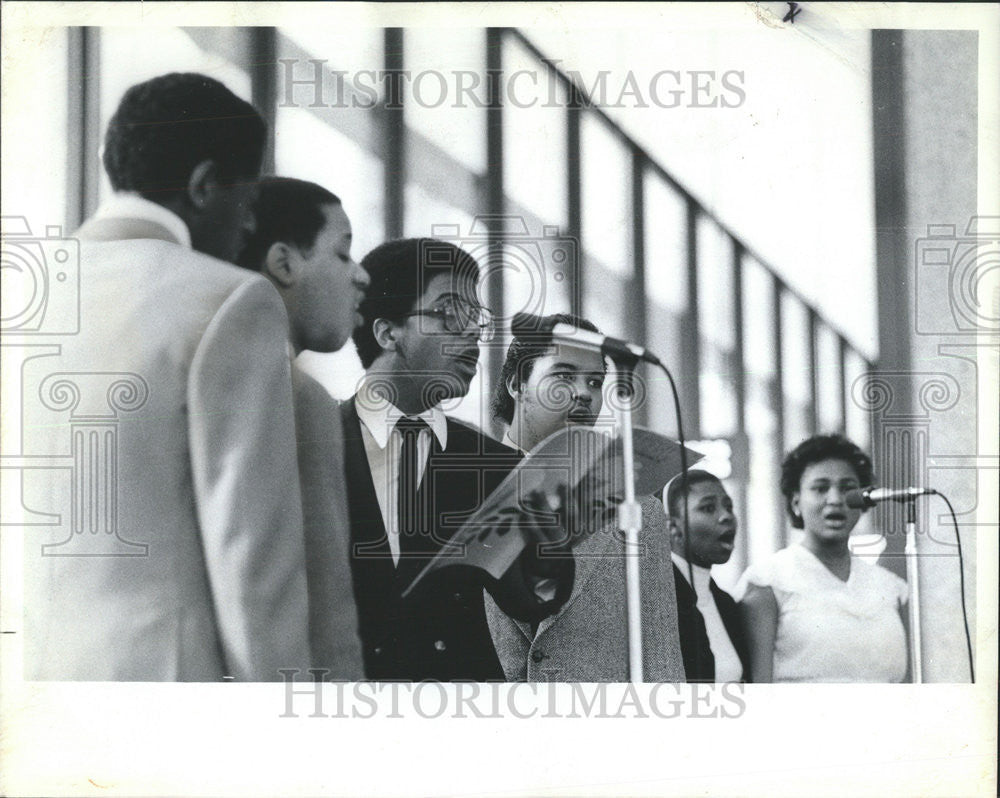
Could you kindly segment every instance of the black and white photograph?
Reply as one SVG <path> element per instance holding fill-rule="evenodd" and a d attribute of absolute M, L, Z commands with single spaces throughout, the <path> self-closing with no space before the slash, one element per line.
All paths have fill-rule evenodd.
<path fill-rule="evenodd" d="M 30 2 L 2 1 L 2 265 L 0 508 L 0 790 L 4 795 L 975 796 L 996 794 L 998 532 L 1000 512 L 1000 5 L 943 3 Z"/>

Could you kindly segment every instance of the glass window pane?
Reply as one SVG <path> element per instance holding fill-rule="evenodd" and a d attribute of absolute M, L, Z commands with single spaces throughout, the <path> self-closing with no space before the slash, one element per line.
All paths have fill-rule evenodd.
<path fill-rule="evenodd" d="M 305 50 L 293 36 L 298 31 L 277 30 L 276 101 L 277 111 L 298 110 L 306 111 L 331 128 L 337 129 L 373 155 L 380 156 L 381 146 L 378 118 L 373 110 L 383 95 L 383 86 L 377 75 L 383 68 L 381 60 L 381 30 L 358 32 L 362 39 L 374 37 L 379 43 L 362 63 L 350 52 L 346 54 L 336 49 L 339 36 L 330 43 L 327 50 L 316 53 Z M 349 71 L 339 59 L 348 56 L 351 63 L 361 63 L 360 67 Z M 317 152 L 309 152 L 309 146 L 297 143 L 316 159 Z M 280 137 L 276 142 L 277 147 L 281 146 Z"/>
<path fill-rule="evenodd" d="M 848 348 L 845 354 L 845 383 L 847 394 L 845 428 L 845 435 L 868 454 L 873 456 L 872 425 L 872 417 L 867 405 L 864 401 L 864 388 L 867 382 L 868 364 L 855 350 Z M 853 553 L 863 556 L 874 556 L 884 549 L 886 542 L 878 528 L 876 513 L 870 512 L 862 515 L 861 519 L 853 531 L 849 543 Z"/>
<path fill-rule="evenodd" d="M 648 345 L 670 368 L 675 368 L 683 361 L 682 342 L 682 323 L 688 300 L 687 281 L 687 204 L 684 197 L 652 170 L 647 170 L 644 181 L 644 205 L 646 327 Z M 662 434 L 676 435 L 672 396 L 666 379 L 653 378 L 647 385 L 648 425 Z"/>
<path fill-rule="evenodd" d="M 777 436 L 777 414 L 773 402 L 774 392 L 771 382 L 755 378 L 749 381 L 747 388 L 746 427 L 749 449 L 749 467 L 747 509 L 747 517 L 740 520 L 748 537 L 748 555 L 751 562 L 781 547 L 784 522 L 780 510 L 778 489 L 781 457 Z"/>
<path fill-rule="evenodd" d="M 699 330 L 701 338 L 724 350 L 732 350 L 735 345 L 734 315 L 733 311 L 732 242 L 723 230 L 709 217 L 700 214 L 697 223 L 697 273 Z"/>
<path fill-rule="evenodd" d="M 583 315 L 597 326 L 604 334 L 627 338 L 629 320 L 625 297 L 626 286 L 623 277 L 607 269 L 593 258 L 584 257 L 584 292 Z"/>
<path fill-rule="evenodd" d="M 404 69 L 411 73 L 404 101 L 404 118 L 407 126 L 428 139 L 471 171 L 481 174 L 486 172 L 486 101 L 488 97 L 485 70 L 485 30 L 466 32 L 425 28 L 409 28 L 404 33 Z"/>
<path fill-rule="evenodd" d="M 628 278 L 633 272 L 631 240 L 631 159 L 619 136 L 592 114 L 584 114 L 581 128 L 581 180 L 583 249 L 612 273 Z"/>
<path fill-rule="evenodd" d="M 735 389 L 735 375 L 731 366 L 731 361 L 718 349 L 711 347 L 703 347 L 701 353 L 701 370 L 699 374 L 700 403 L 701 407 L 701 435 L 709 438 L 724 437 L 734 434 L 737 429 L 737 407 Z"/>
<path fill-rule="evenodd" d="M 347 87 L 361 85 L 374 90 L 380 98 L 384 86 L 372 75 L 358 73 L 383 70 L 384 66 L 384 29 L 379 27 L 340 27 L 323 26 L 303 27 L 279 27 L 279 36 L 286 38 L 310 58 L 324 59 L 329 62 L 323 66 L 328 70 L 346 72 L 342 79 Z M 311 87 L 295 87 L 296 97 L 301 101 L 305 98 L 314 96 Z M 284 67 L 279 63 L 279 104 L 284 94 L 283 73 Z M 293 72 L 293 76 L 297 79 L 313 75 L 311 71 Z M 334 91 L 335 83 L 332 79 L 323 84 L 324 89 Z M 280 57 L 293 57 L 299 54 L 290 48 L 288 54 Z M 332 95 L 324 95 L 324 99 L 331 102 L 337 101 Z"/>
<path fill-rule="evenodd" d="M 786 292 L 781 296 L 782 316 L 782 349 L 783 365 L 782 386 L 785 410 L 786 449 L 790 450 L 810 435 L 808 415 L 811 387 L 811 374 L 809 364 L 807 312 L 805 308 L 797 298 Z"/>
<path fill-rule="evenodd" d="M 565 226 L 567 221 L 566 112 L 567 97 L 564 88 L 553 80 L 548 69 L 534 58 L 520 43 L 508 36 L 504 38 L 503 52 L 504 84 L 503 128 L 504 151 L 503 180 L 505 193 L 514 203 L 531 211 L 547 223 Z"/>
<path fill-rule="evenodd" d="M 843 430 L 841 414 L 840 351 L 839 338 L 827 325 L 820 323 L 817 327 L 817 408 L 819 429 L 824 432 Z"/>
<path fill-rule="evenodd" d="M 774 285 L 771 273 L 750 256 L 743 256 L 743 327 L 744 365 L 749 378 L 772 379 L 776 372 L 776 359 L 773 345 L 774 331 L 773 297 Z"/>
<path fill-rule="evenodd" d="M 699 378 L 702 436 L 719 437 L 733 434 L 737 429 L 736 380 L 740 376 L 734 373 L 732 357 L 735 339 L 733 307 L 732 246 L 730 239 L 714 221 L 703 215 L 697 220 L 697 265 L 699 332 L 701 344 Z"/>
<path fill-rule="evenodd" d="M 774 348 L 774 284 L 772 274 L 752 257 L 743 255 L 743 336 L 747 400 L 745 420 L 749 451 L 746 518 L 739 519 L 747 537 L 747 555 L 751 563 L 782 547 L 784 522 L 778 488 L 781 454 L 778 441 L 778 408 L 774 399 L 781 395 L 776 382 L 776 360 Z"/>
<path fill-rule="evenodd" d="M 845 381 L 847 388 L 847 404 L 846 435 L 860 447 L 870 453 L 872 445 L 871 436 L 871 418 L 865 404 L 858 400 L 863 396 L 864 376 L 868 371 L 868 366 L 865 360 L 853 349 L 848 349 L 845 360 Z"/>
<path fill-rule="evenodd" d="M 645 226 L 645 287 L 647 299 L 659 307 L 677 314 L 683 313 L 687 306 L 687 204 L 685 198 L 657 175 L 647 172 L 644 183 Z"/>
<path fill-rule="evenodd" d="M 515 313 L 524 312 L 540 315 L 571 311 L 570 289 L 575 283 L 579 266 L 578 242 L 562 235 L 557 226 L 536 226 L 525 224 L 517 229 L 510 223 L 504 245 L 502 262 L 491 264 L 491 268 L 502 267 L 504 277 L 504 315 L 508 321 Z M 519 225 L 522 220 L 510 220 Z"/>
<path fill-rule="evenodd" d="M 4 235 L 23 234 L 44 239 L 47 226 L 64 226 L 68 217 L 66 181 L 69 78 L 67 72 L 69 35 L 66 28 L 46 29 L 30 47 L 19 48 L 17 58 L 5 63 L 2 73 L 4 126 L 0 144 L 2 150 L 1 191 L 4 217 L 23 217 L 26 226 L 21 224 L 21 233 L 4 223 Z M 4 319 L 17 314 L 9 297 L 4 298 Z M 73 76 L 74 86 L 83 87 L 81 82 L 94 76 Z M 96 152 L 79 154 L 89 159 L 98 157 Z M 74 231 L 63 228 L 62 235 L 69 235 Z M 13 290 L 11 283 L 5 290 Z"/>
<path fill-rule="evenodd" d="M 408 183 L 405 189 L 404 200 L 405 208 L 404 237 L 436 237 L 451 241 L 464 248 L 477 249 L 485 246 L 485 236 L 472 235 L 473 225 L 473 209 L 468 211 L 454 207 L 431 195 L 421 187 L 413 183 Z"/>
<path fill-rule="evenodd" d="M 352 251 L 357 261 L 384 240 L 384 212 L 382 199 L 383 169 L 382 161 L 342 133 L 326 124 L 306 109 L 278 107 L 276 117 L 275 154 L 276 172 L 283 176 L 299 178 L 320 184 L 340 197 L 351 221 L 354 239 Z"/>

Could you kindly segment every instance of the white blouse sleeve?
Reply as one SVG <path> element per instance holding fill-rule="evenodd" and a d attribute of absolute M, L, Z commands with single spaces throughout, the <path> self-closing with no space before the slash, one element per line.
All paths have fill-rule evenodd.
<path fill-rule="evenodd" d="M 772 557 L 751 565 L 744 571 L 732 593 L 734 600 L 738 602 L 742 601 L 750 585 L 761 587 L 772 587 L 774 579 Z"/>

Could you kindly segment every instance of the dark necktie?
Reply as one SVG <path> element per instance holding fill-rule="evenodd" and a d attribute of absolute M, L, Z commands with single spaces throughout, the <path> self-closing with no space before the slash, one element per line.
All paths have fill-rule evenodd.
<path fill-rule="evenodd" d="M 399 466 L 397 514 L 400 554 L 401 558 L 407 554 L 421 549 L 420 537 L 430 535 L 427 526 L 428 515 L 425 505 L 425 492 L 419 491 L 419 466 L 418 443 L 420 432 L 429 427 L 423 419 L 403 416 L 396 424 L 402 439 Z"/>

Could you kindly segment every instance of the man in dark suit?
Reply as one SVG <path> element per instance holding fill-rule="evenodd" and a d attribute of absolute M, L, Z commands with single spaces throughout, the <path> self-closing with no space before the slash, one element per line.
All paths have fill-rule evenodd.
<path fill-rule="evenodd" d="M 271 281 L 283 299 L 288 315 L 289 354 L 294 356 L 306 349 L 319 352 L 336 352 L 347 342 L 360 319 L 359 308 L 369 282 L 368 274 L 351 256 L 353 229 L 338 196 L 312 182 L 271 176 L 261 180 L 254 210 L 257 224 L 240 258 L 241 265 L 263 274 Z M 327 679 L 354 680 L 363 678 L 364 672 L 350 569 L 350 530 L 345 473 L 342 422 L 338 404 L 321 385 L 292 362 L 292 375 L 295 403 L 297 446 L 302 493 L 312 667 L 325 670 Z"/>
<path fill-rule="evenodd" d="M 668 511 L 681 647 L 688 682 L 728 682 L 749 680 L 748 654 L 735 602 L 730 595 L 720 588 L 710 574 L 711 565 L 727 563 L 732 553 L 737 527 L 731 499 L 719 479 L 711 473 L 696 469 L 688 471 L 686 496 L 679 476 L 667 486 L 665 504 Z M 686 500 L 689 533 L 687 543 L 684 534 L 684 505 Z"/>
<path fill-rule="evenodd" d="M 466 394 L 477 367 L 480 341 L 492 337 L 492 319 L 477 297 L 478 265 L 472 256 L 450 243 L 429 239 L 392 240 L 372 251 L 361 262 L 372 280 L 353 339 L 367 373 L 356 395 L 343 406 L 347 479 L 352 523 L 352 568 L 367 678 L 382 680 L 503 680 L 484 615 L 483 587 L 514 616 L 536 621 L 556 610 L 572 586 L 572 559 L 556 565 L 538 562 L 530 546 L 499 582 L 460 564 L 462 551 L 454 551 L 456 565 L 442 570 L 404 600 L 402 592 L 518 462 L 516 453 L 474 429 L 445 416 L 439 403 Z M 554 598 L 539 587 L 545 577 L 554 577 L 559 587 Z"/>

